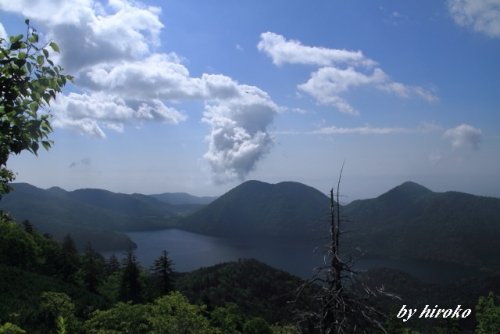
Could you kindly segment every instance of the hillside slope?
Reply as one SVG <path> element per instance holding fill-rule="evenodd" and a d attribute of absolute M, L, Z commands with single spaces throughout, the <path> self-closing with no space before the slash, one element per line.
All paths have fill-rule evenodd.
<path fill-rule="evenodd" d="M 367 254 L 391 257 L 406 257 L 420 259 L 478 265 L 500 265 L 500 242 L 500 199 L 478 196 L 456 192 L 437 193 L 411 182 L 407 182 L 373 199 L 359 200 L 351 203 L 343 208 L 343 213 L 349 217 L 350 223 L 345 224 L 346 237 L 351 244 L 356 244 Z"/>
<path fill-rule="evenodd" d="M 277 237 L 304 238 L 320 235 L 326 226 L 322 223 L 328 215 L 328 198 L 316 189 L 296 182 L 284 182 L 276 184 L 270 184 L 258 181 L 247 181 L 229 191 L 205 207 L 180 221 L 180 226 L 185 229 L 207 234 L 230 237 L 247 237 L 251 236 L 264 237 Z"/>

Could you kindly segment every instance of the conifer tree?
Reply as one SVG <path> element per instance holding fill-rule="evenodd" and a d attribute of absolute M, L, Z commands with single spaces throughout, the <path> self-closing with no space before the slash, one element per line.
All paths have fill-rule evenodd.
<path fill-rule="evenodd" d="M 62 258 L 61 264 L 59 270 L 60 274 L 65 281 L 70 282 L 74 281 L 74 276 L 78 269 L 79 265 L 79 259 L 78 252 L 76 248 L 75 244 L 70 234 L 67 234 L 64 238 L 62 244 Z"/>
<path fill-rule="evenodd" d="M 86 247 L 85 251 L 82 257 L 82 274 L 83 282 L 88 291 L 95 293 L 97 292 L 97 287 L 103 275 L 104 271 L 104 260 L 102 256 L 93 249 L 89 242 Z"/>
<path fill-rule="evenodd" d="M 172 260 L 168 256 L 168 252 L 164 249 L 161 256 L 154 262 L 152 269 L 152 276 L 155 286 L 160 293 L 164 295 L 171 291 L 173 288 L 172 276 L 173 272 L 173 264 Z"/>
<path fill-rule="evenodd" d="M 134 303 L 139 303 L 142 299 L 142 287 L 140 281 L 140 269 L 134 254 L 130 248 L 127 252 L 126 257 L 124 261 L 124 267 L 121 280 L 119 295 L 120 300 L 125 301 L 130 301 Z"/>

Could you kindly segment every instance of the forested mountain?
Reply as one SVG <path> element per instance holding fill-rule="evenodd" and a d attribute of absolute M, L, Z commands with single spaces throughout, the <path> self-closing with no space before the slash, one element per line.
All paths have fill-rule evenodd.
<path fill-rule="evenodd" d="M 258 181 L 246 181 L 218 198 L 207 206 L 180 221 L 180 228 L 208 234 L 229 237 L 272 237 L 309 238 L 323 234 L 326 230 L 324 222 L 328 215 L 328 198 L 316 189 L 296 182 L 284 182 L 276 184 L 270 184 Z"/>
<path fill-rule="evenodd" d="M 216 197 L 205 196 L 197 197 L 199 196 L 194 196 L 190 194 L 181 192 L 177 192 L 173 193 L 165 193 L 149 195 L 163 202 L 175 205 L 189 204 L 196 205 L 205 205 L 210 203 L 216 199 Z"/>
<path fill-rule="evenodd" d="M 356 201 L 341 207 L 341 213 L 347 219 L 341 226 L 344 231 L 342 244 L 345 251 L 351 253 L 361 251 L 362 255 L 377 256 L 388 258 L 406 258 L 449 262 L 473 265 L 483 265 L 489 268 L 499 268 L 500 264 L 496 254 L 500 254 L 500 199 L 477 196 L 456 192 L 437 193 L 413 182 L 406 182 L 375 198 Z M 257 181 L 248 181 L 231 190 L 207 206 L 180 221 L 181 227 L 197 232 L 229 237 L 259 237 L 300 238 L 304 240 L 321 240 L 325 235 L 328 224 L 328 197 L 313 188 L 294 182 L 284 182 L 273 185 Z"/>
<path fill-rule="evenodd" d="M 344 224 L 346 242 L 359 247 L 368 254 L 390 257 L 412 258 L 439 261 L 453 262 L 463 264 L 493 266 L 499 269 L 500 239 L 500 199 L 478 196 L 457 192 L 433 192 L 413 182 L 407 182 L 373 199 L 355 201 L 344 207 L 343 212 L 349 219 L 349 223 Z"/>
<path fill-rule="evenodd" d="M 197 209 L 198 205 L 186 204 L 174 205 L 163 202 L 153 197 L 140 194 L 121 194 L 99 189 L 83 189 L 72 191 L 66 191 L 57 187 L 44 190 L 25 183 L 16 183 L 12 185 L 15 190 L 4 196 L 0 202 L 0 210 L 8 212 L 19 221 L 28 220 L 42 233 L 49 233 L 59 240 L 68 233 L 72 235 L 80 248 L 88 242 L 92 243 L 97 250 L 122 250 L 128 248 L 134 244 L 121 232 L 127 231 L 166 228 L 172 226 L 178 217 Z"/>
<path fill-rule="evenodd" d="M 0 200 L 0 209 L 10 212 L 19 222 L 28 218 L 40 231 L 50 233 L 60 239 L 65 233 L 71 233 L 80 245 L 90 240 L 97 249 L 126 249 L 131 241 L 118 232 L 176 227 L 200 233 L 233 238 L 273 238 L 306 241 L 319 243 L 327 236 L 329 201 L 326 195 L 311 187 L 295 182 L 272 184 L 256 181 L 247 181 L 224 194 L 206 206 L 200 208 L 200 204 L 175 204 L 165 203 L 167 196 L 160 200 L 155 196 L 118 194 L 98 189 L 83 189 L 69 192 L 59 188 L 44 190 L 25 184 L 14 184 L 15 191 Z M 355 201 L 340 208 L 347 221 L 341 225 L 344 232 L 342 244 L 345 251 L 353 254 L 355 248 L 365 255 L 378 257 L 429 260 L 498 268 L 500 264 L 497 255 L 500 251 L 500 199 L 477 196 L 456 192 L 434 192 L 413 182 L 406 182 L 375 198 Z M 187 201 L 195 201 L 188 197 Z"/>

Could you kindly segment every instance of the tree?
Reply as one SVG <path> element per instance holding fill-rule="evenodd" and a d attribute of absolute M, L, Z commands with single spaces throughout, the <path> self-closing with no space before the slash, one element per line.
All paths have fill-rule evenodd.
<path fill-rule="evenodd" d="M 77 249 L 73 240 L 70 234 L 66 234 L 64 238 L 62 244 L 62 254 L 60 266 L 59 271 L 61 276 L 65 281 L 69 282 L 73 282 L 75 277 L 74 276 L 78 270 L 80 263 Z"/>
<path fill-rule="evenodd" d="M 72 77 L 63 74 L 63 69 L 52 61 L 50 57 L 50 51 L 59 52 L 59 47 L 54 41 L 40 46 L 38 33 L 30 25 L 26 19 L 27 31 L 26 36 L 20 35 L 12 36 L 7 40 L 0 38 L 0 196 L 10 191 L 9 183 L 15 179 L 14 173 L 7 168 L 7 162 L 11 153 L 18 154 L 26 150 L 36 155 L 40 145 L 49 150 L 52 144 L 48 137 L 52 130 L 49 120 L 50 116 L 48 108 L 51 102 Z"/>
<path fill-rule="evenodd" d="M 119 271 L 120 269 L 120 264 L 115 254 L 112 254 L 108 260 L 105 265 L 105 272 L 107 276 L 108 276 Z"/>
<path fill-rule="evenodd" d="M 152 269 L 152 278 L 154 282 L 155 288 L 159 291 L 161 295 L 165 295 L 173 289 L 172 277 L 173 273 L 173 264 L 172 260 L 168 256 L 168 252 L 164 249 L 161 256 L 154 262 Z"/>
<path fill-rule="evenodd" d="M 368 298 L 360 295 L 353 289 L 349 289 L 344 286 L 345 281 L 354 279 L 354 273 L 350 264 L 342 259 L 340 249 L 341 223 L 345 220 L 341 217 L 339 197 L 343 166 L 342 165 L 335 195 L 332 187 L 330 194 L 330 204 L 329 241 L 325 258 L 325 266 L 319 268 L 311 280 L 307 281 L 299 290 L 299 294 L 312 284 L 320 286 L 312 297 L 318 306 L 318 310 L 314 310 L 301 315 L 304 319 L 305 324 L 310 331 L 317 331 L 321 334 L 356 333 L 361 332 L 370 332 L 374 327 L 386 333 L 380 321 L 382 314 L 369 304 Z M 362 286 L 367 296 L 377 294 L 373 291 L 366 286 Z"/>
<path fill-rule="evenodd" d="M 272 334 L 272 330 L 269 326 L 267 322 L 263 319 L 259 317 L 256 317 L 246 322 L 243 327 L 243 334 Z"/>
<path fill-rule="evenodd" d="M 97 252 L 93 248 L 89 242 L 86 247 L 85 251 L 81 258 L 81 271 L 82 275 L 83 283 L 87 290 L 93 293 L 97 293 L 97 288 L 104 275 L 104 258 Z"/>
<path fill-rule="evenodd" d="M 120 300 L 125 301 L 125 302 L 130 301 L 136 303 L 142 301 L 142 286 L 140 282 L 140 270 L 133 251 L 129 249 L 126 256 L 124 263 L 124 267 L 121 279 L 120 289 L 119 296 Z"/>
<path fill-rule="evenodd" d="M 75 306 L 70 297 L 64 293 L 60 292 L 43 292 L 40 297 L 40 319 L 44 322 L 42 322 L 49 332 L 65 330 L 66 327 L 71 327 L 72 331 L 78 326 L 76 317 L 74 316 Z"/>
<path fill-rule="evenodd" d="M 476 315 L 477 325 L 475 333 L 479 334 L 494 333 L 500 333 L 500 306 L 495 304 L 495 299 L 494 294 L 490 292 L 487 297 L 481 296 L 476 307 Z"/>

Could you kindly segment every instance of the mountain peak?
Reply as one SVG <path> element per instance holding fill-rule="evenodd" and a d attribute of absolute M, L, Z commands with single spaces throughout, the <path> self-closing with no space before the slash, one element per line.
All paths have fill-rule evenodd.
<path fill-rule="evenodd" d="M 408 199 L 413 200 L 429 194 L 432 194 L 433 192 L 427 188 L 417 183 L 411 181 L 407 181 L 379 196 L 379 198 L 383 199 L 398 200 Z"/>

